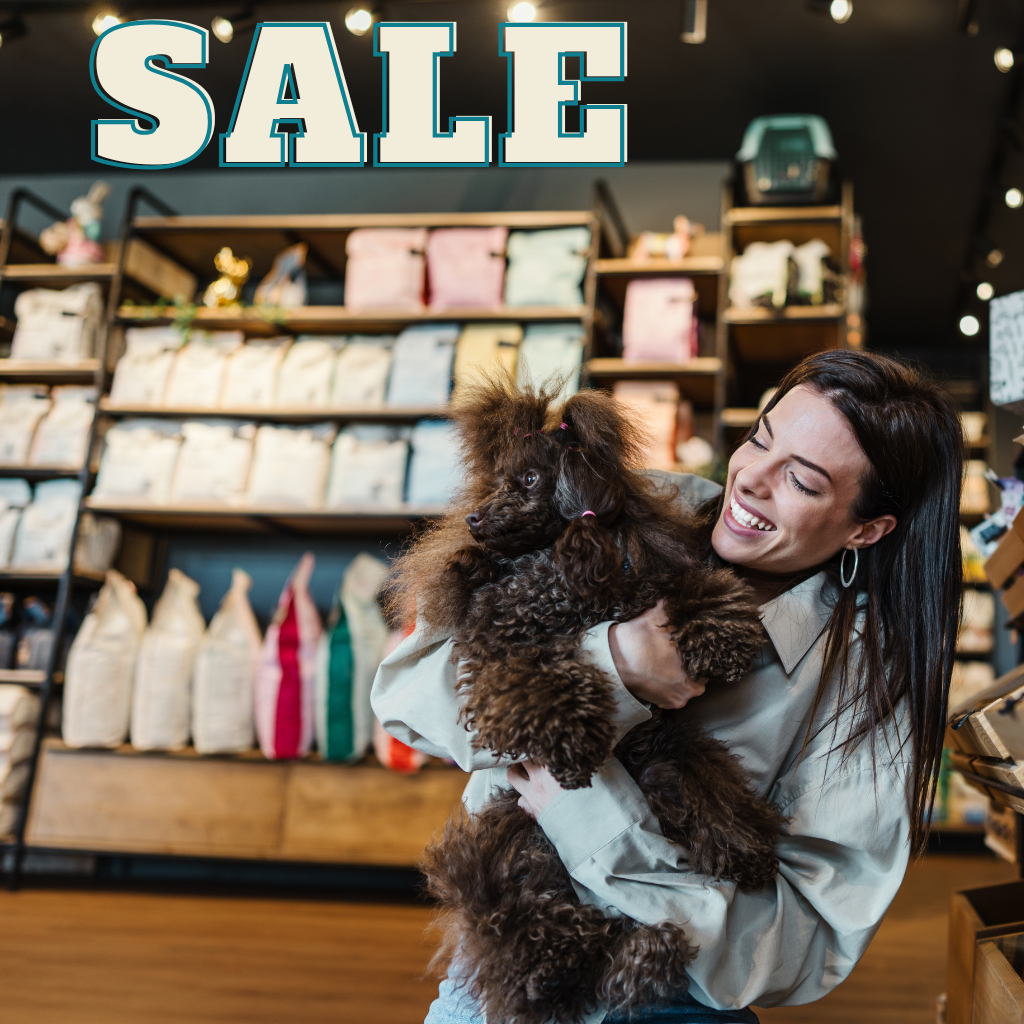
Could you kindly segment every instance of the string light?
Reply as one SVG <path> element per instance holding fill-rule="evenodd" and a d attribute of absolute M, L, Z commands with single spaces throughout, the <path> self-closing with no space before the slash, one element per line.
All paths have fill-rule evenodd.
<path fill-rule="evenodd" d="M 1008 72 L 1013 68 L 1015 61 L 1014 53 L 1009 49 L 1004 47 L 996 50 L 994 54 L 994 61 L 998 70 L 1004 73 Z"/>
<path fill-rule="evenodd" d="M 535 5 L 524 0 L 521 2 L 515 2 L 509 5 L 507 12 L 507 16 L 510 21 L 523 23 L 534 21 L 537 13 Z"/>
<path fill-rule="evenodd" d="M 354 35 L 359 36 L 365 35 L 373 25 L 373 13 L 365 6 L 356 6 L 349 9 L 345 16 L 344 21 L 347 30 Z"/>
<path fill-rule="evenodd" d="M 216 38 L 223 43 L 227 44 L 232 41 L 234 34 L 234 27 L 231 21 L 227 18 L 221 16 L 217 16 L 212 19 L 211 25 L 211 29 Z"/>
<path fill-rule="evenodd" d="M 1014 187 L 1007 190 L 1004 197 L 1006 206 L 1012 209 L 1018 209 L 1024 202 L 1024 193 L 1019 189 Z"/>
<path fill-rule="evenodd" d="M 982 282 L 977 285 L 976 293 L 978 298 L 983 301 L 989 301 L 994 295 L 994 288 L 992 284 L 988 282 Z"/>
<path fill-rule="evenodd" d="M 851 18 L 853 6 L 852 0 L 832 0 L 829 10 L 832 18 L 838 24 L 844 24 Z"/>
<path fill-rule="evenodd" d="M 962 317 L 959 322 L 959 328 L 962 334 L 968 337 L 972 337 L 978 334 L 980 329 L 980 323 L 977 317 L 969 314 Z"/>
<path fill-rule="evenodd" d="M 115 12 L 108 9 L 104 9 L 97 13 L 93 19 L 91 25 L 96 36 L 100 36 L 106 31 L 116 26 L 123 23 L 124 19 Z"/>

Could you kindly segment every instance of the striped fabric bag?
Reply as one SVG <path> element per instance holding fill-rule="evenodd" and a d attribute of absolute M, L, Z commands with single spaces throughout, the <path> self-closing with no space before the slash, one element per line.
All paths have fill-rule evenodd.
<path fill-rule="evenodd" d="M 371 744 L 373 716 L 370 703 L 370 691 L 387 639 L 387 629 L 376 599 L 387 573 L 386 565 L 365 553 L 359 553 L 346 570 L 329 621 L 318 648 L 316 672 L 316 725 L 317 747 L 325 760 L 355 761 L 361 759 Z"/>
<path fill-rule="evenodd" d="M 262 752 L 269 760 L 305 757 L 311 748 L 314 732 L 314 696 L 317 646 L 322 632 L 321 622 L 308 588 L 315 562 L 313 554 L 309 552 L 303 556 L 282 591 L 275 615 L 267 631 L 255 681 L 255 710 L 257 734 Z"/>

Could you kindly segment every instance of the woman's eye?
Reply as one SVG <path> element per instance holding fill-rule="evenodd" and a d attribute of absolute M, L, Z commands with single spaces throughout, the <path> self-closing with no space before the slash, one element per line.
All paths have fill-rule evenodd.
<path fill-rule="evenodd" d="M 761 443 L 756 437 L 750 439 L 750 443 L 760 450 L 765 451 L 767 450 L 766 446 Z"/>
<path fill-rule="evenodd" d="M 792 481 L 795 487 L 802 493 L 810 495 L 815 495 L 819 493 L 811 489 L 802 484 L 794 475 Z"/>
<path fill-rule="evenodd" d="M 526 487 L 532 487 L 539 481 L 539 475 L 534 471 L 530 470 L 524 475 L 523 482 Z"/>

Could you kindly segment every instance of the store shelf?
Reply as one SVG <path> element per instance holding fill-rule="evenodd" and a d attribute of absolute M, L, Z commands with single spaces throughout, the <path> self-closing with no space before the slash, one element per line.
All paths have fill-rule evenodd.
<path fill-rule="evenodd" d="M 587 315 L 587 306 L 472 307 L 435 310 L 382 309 L 354 310 L 345 306 L 309 306 L 279 310 L 271 309 L 264 318 L 250 308 L 240 313 L 229 309 L 200 309 L 191 324 L 195 329 L 218 330 L 241 330 L 249 334 L 266 335 L 336 330 L 346 332 L 359 328 L 376 328 L 384 330 L 399 330 L 405 326 L 420 323 L 573 321 L 583 321 Z M 151 307 L 121 306 L 118 315 L 121 322 L 136 326 L 166 325 L 173 322 L 170 316 L 157 314 L 159 309 Z"/>
<path fill-rule="evenodd" d="M 56 585 L 64 575 L 64 570 L 40 569 L 5 569 L 0 571 L 0 587 L 8 585 L 43 585 L 47 584 Z M 72 577 L 76 583 L 87 585 L 101 585 L 105 578 L 105 574 L 76 567 Z"/>
<path fill-rule="evenodd" d="M 721 371 L 722 361 L 714 357 L 702 357 L 693 359 L 685 363 L 655 362 L 633 362 L 618 358 L 596 358 L 588 361 L 585 367 L 587 373 L 593 378 L 628 379 L 664 379 L 694 376 L 701 377 L 713 376 Z"/>
<path fill-rule="evenodd" d="M 18 684 L 30 687 L 37 687 L 42 685 L 46 678 L 46 672 L 42 670 L 20 669 L 0 669 L 0 684 Z"/>
<path fill-rule="evenodd" d="M 21 264 L 9 263 L 0 272 L 0 279 L 19 283 L 51 285 L 63 287 L 79 283 L 94 281 L 99 282 L 112 280 L 118 270 L 115 263 L 87 264 L 73 267 L 52 263 Z"/>
<path fill-rule="evenodd" d="M 81 472 L 80 468 L 33 466 L 0 466 L 0 478 L 20 478 L 35 482 L 56 479 L 76 479 Z"/>
<path fill-rule="evenodd" d="M 753 207 L 735 207 L 726 211 L 725 218 L 726 223 L 736 226 L 756 225 L 768 223 L 814 221 L 841 221 L 843 214 L 841 205 L 821 205 L 819 206 Z"/>
<path fill-rule="evenodd" d="M 253 408 L 159 407 L 136 405 L 114 405 L 107 398 L 100 401 L 100 412 L 117 417 L 206 418 L 225 418 L 277 422 L 310 423 L 337 420 L 369 422 L 412 422 L 427 418 L 444 418 L 451 414 L 447 406 L 396 407 L 364 406 L 352 406 L 325 408 Z"/>
<path fill-rule="evenodd" d="M 756 422 L 759 415 L 759 410 L 755 408 L 726 408 L 722 410 L 721 419 L 723 426 L 730 428 L 741 428 L 746 429 L 750 427 Z"/>
<path fill-rule="evenodd" d="M 623 276 L 628 277 L 662 276 L 667 275 L 718 275 L 726 268 L 722 256 L 707 256 L 691 256 L 678 259 L 655 258 L 639 261 L 625 258 L 619 259 L 600 259 L 596 261 L 596 271 L 599 277 Z"/>
<path fill-rule="evenodd" d="M 485 212 L 362 214 L 254 215 L 196 215 L 165 217 L 136 217 L 132 223 L 133 229 L 145 233 L 156 231 L 179 232 L 221 232 L 234 230 L 257 231 L 308 231 L 322 233 L 353 230 L 357 228 L 416 227 L 479 227 L 504 226 L 513 229 L 549 228 L 590 225 L 594 216 L 588 211 L 499 211 Z"/>
<path fill-rule="evenodd" d="M 954 824 L 942 822 L 938 822 L 929 824 L 929 831 L 941 834 L 968 835 L 984 835 L 985 829 L 983 824 L 974 824 L 958 823 Z"/>
<path fill-rule="evenodd" d="M 72 750 L 55 739 L 46 739 L 43 746 L 26 835 L 28 845 L 53 849 L 400 866 L 414 866 L 427 842 L 459 804 L 468 776 L 457 769 L 437 767 L 410 776 L 391 772 L 375 764 L 346 765 L 319 761 L 265 761 L 257 750 L 239 756 L 201 757 L 191 750 L 172 753 L 142 753 L 125 746 L 114 751 Z"/>
<path fill-rule="evenodd" d="M 361 533 L 393 534 L 405 532 L 417 522 L 444 514 L 444 507 L 407 507 L 386 510 L 377 508 L 352 508 L 325 510 L 306 510 L 289 506 L 233 507 L 213 503 L 169 506 L 109 501 L 89 496 L 84 503 L 92 511 L 114 516 L 124 521 L 146 526 L 172 530 L 240 531 L 254 533 L 350 534 Z"/>
<path fill-rule="evenodd" d="M 37 361 L 0 358 L 0 380 L 9 380 L 52 384 L 61 383 L 92 383 L 93 379 L 100 368 L 100 362 L 97 358 L 71 363 L 61 363 L 53 361 Z"/>
<path fill-rule="evenodd" d="M 725 312 L 725 320 L 731 324 L 749 324 L 776 323 L 786 321 L 794 321 L 803 322 L 840 320 L 845 314 L 843 308 L 836 304 L 821 304 L 823 305 L 787 306 L 780 309 L 769 309 L 762 307 L 753 307 L 748 309 L 728 308 Z"/>

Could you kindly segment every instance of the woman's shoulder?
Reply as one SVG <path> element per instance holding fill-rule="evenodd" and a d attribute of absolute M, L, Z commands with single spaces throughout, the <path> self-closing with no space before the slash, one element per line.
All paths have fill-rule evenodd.
<path fill-rule="evenodd" d="M 675 489 L 681 501 L 689 507 L 696 508 L 711 499 L 717 498 L 723 489 L 720 484 L 695 474 L 677 473 L 659 469 L 646 469 L 643 474 L 660 490 Z"/>

